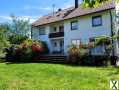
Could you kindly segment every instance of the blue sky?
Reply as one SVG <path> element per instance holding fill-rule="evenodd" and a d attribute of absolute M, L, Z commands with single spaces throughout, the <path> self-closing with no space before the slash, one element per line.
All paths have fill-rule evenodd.
<path fill-rule="evenodd" d="M 31 21 L 32 22 L 38 18 L 49 13 L 50 12 L 52 12 L 52 5 L 55 4 L 55 9 L 62 8 L 66 8 L 74 5 L 74 0 L 0 0 L 0 23 L 4 22 L 8 22 L 10 19 L 10 15 L 13 14 L 16 16 L 25 18 L 29 18 Z"/>

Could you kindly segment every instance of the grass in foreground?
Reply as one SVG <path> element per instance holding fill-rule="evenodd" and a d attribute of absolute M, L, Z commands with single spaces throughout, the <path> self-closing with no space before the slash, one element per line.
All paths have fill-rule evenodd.
<path fill-rule="evenodd" d="M 0 64 L 0 90 L 109 90 L 109 81 L 112 80 L 119 80 L 119 68 L 115 68 L 111 67 L 105 68 L 87 67 L 75 67 L 62 65 L 48 64 L 33 64 L 35 63 L 29 64 L 7 64 L 9 65 L 2 63 L 4 64 Z"/>

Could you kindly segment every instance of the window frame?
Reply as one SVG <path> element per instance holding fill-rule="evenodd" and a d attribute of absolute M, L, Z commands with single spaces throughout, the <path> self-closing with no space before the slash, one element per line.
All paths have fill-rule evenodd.
<path fill-rule="evenodd" d="M 75 21 L 71 21 L 71 30 L 78 30 L 78 20 L 73 20 Z M 76 28 L 73 28 L 73 23 L 77 23 L 77 24 Z"/>
<path fill-rule="evenodd" d="M 45 27 L 39 27 L 39 35 L 46 35 L 46 32 Z M 45 31 L 43 32 L 45 33 L 40 33 L 41 30 Z"/>
<path fill-rule="evenodd" d="M 59 27 L 59 32 L 64 32 L 64 26 L 62 25 L 60 26 Z"/>
<path fill-rule="evenodd" d="M 81 44 L 81 39 L 77 39 L 72 39 L 71 42 L 72 45 L 76 45 L 78 48 Z M 76 42 L 76 44 L 73 44 L 73 41 L 75 40 Z M 78 46 L 77 42 L 79 40 L 79 41 L 80 42 Z"/>
<path fill-rule="evenodd" d="M 103 24 L 102 19 L 102 15 L 97 15 L 99 16 L 93 16 L 92 19 L 92 27 L 102 26 Z M 101 21 L 99 22 L 101 23 L 96 25 L 94 22 L 94 19 L 98 19 L 96 18 L 100 18 Z"/>

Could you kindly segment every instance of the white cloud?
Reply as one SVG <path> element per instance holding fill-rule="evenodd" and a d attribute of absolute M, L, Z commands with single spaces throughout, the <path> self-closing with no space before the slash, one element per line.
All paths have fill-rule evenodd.
<path fill-rule="evenodd" d="M 19 19 L 29 20 L 30 22 L 31 23 L 32 23 L 40 17 L 42 16 L 18 16 Z M 4 16 L 0 15 L 0 19 L 4 22 L 6 22 L 11 21 L 11 17 L 9 16 Z M 1 21 L 0 20 L 0 22 L 1 22 Z"/>
<path fill-rule="evenodd" d="M 25 20 L 30 20 L 30 23 L 32 23 L 37 20 L 37 19 L 41 17 L 42 16 L 20 16 L 22 17 L 18 17 Z"/>
<path fill-rule="evenodd" d="M 69 0 L 69 1 L 64 3 L 61 7 L 64 9 L 74 6 L 74 1 L 73 0 Z"/>
<path fill-rule="evenodd" d="M 75 6 L 75 1 L 73 0 L 69 0 L 69 1 L 64 3 L 61 7 L 64 9 L 74 6 Z M 81 4 L 82 0 L 79 0 L 79 4 Z"/>
<path fill-rule="evenodd" d="M 0 18 L 3 19 L 7 20 L 11 20 L 10 16 L 2 16 L 1 14 Z"/>
<path fill-rule="evenodd" d="M 45 7 L 33 6 L 27 5 L 23 7 L 25 8 L 23 9 L 28 10 L 32 10 L 30 9 L 39 10 L 44 10 L 49 11 L 53 9 L 49 7 Z"/>

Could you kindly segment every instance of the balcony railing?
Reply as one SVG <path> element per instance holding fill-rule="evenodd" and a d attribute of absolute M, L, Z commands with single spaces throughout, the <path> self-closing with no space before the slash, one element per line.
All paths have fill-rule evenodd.
<path fill-rule="evenodd" d="M 64 37 L 64 32 L 57 32 L 55 33 L 51 33 L 49 34 L 49 38 L 53 38 Z"/>

